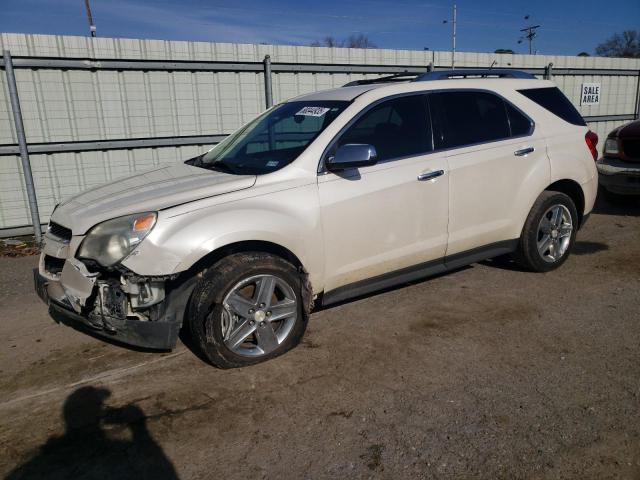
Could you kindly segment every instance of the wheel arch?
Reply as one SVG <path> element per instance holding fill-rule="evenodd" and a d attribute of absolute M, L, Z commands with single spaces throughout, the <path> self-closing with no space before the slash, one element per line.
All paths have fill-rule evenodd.
<path fill-rule="evenodd" d="M 563 193 L 570 197 L 575 204 L 578 215 L 578 227 L 582 226 L 585 208 L 585 194 L 580 184 L 573 180 L 567 179 L 563 179 L 554 182 L 547 187 L 544 191 L 555 191 Z"/>
<path fill-rule="evenodd" d="M 195 283 L 204 270 L 211 267 L 221 259 L 233 254 L 247 252 L 259 252 L 268 253 L 279 257 L 287 261 L 293 265 L 299 273 L 301 277 L 303 293 L 305 298 L 304 308 L 307 315 L 313 309 L 314 301 L 314 292 L 309 273 L 298 256 L 289 249 L 277 243 L 263 240 L 244 240 L 234 242 L 221 246 L 206 254 L 193 264 L 188 270 L 181 273 L 180 276 L 184 281 L 195 285 Z"/>
<path fill-rule="evenodd" d="M 297 255 L 287 248 L 274 242 L 261 240 L 245 240 L 230 243 L 219 247 L 206 254 L 193 264 L 189 270 L 198 272 L 213 265 L 221 259 L 231 254 L 256 251 L 260 252 L 269 253 L 280 257 L 292 264 L 298 269 L 302 271 L 306 271 L 304 265 Z"/>

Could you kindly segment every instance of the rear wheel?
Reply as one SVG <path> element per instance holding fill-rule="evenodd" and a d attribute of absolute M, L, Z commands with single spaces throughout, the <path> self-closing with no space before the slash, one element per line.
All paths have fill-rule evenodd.
<path fill-rule="evenodd" d="M 194 291 L 189 309 L 191 313 L 189 321 L 192 336 L 206 358 L 213 364 L 222 368 L 232 368 L 258 363 L 282 354 L 297 345 L 300 341 L 306 328 L 308 314 L 303 307 L 309 303 L 304 300 L 303 279 L 294 266 L 279 257 L 261 252 L 231 254 L 206 271 Z"/>
<path fill-rule="evenodd" d="M 575 205 L 571 198 L 564 193 L 551 191 L 544 191 L 534 204 L 525 223 L 517 250 L 513 257 L 519 265 L 531 271 L 542 272 L 554 270 L 565 262 L 575 241 L 578 224 L 578 217 Z"/>

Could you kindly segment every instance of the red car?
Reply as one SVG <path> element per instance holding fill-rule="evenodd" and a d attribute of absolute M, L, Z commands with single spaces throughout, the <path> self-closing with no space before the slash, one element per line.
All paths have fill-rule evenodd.
<path fill-rule="evenodd" d="M 599 184 L 606 192 L 617 195 L 640 195 L 640 120 L 636 120 L 613 130 L 608 136 L 604 144 L 603 155 L 597 162 L 597 167 L 599 174 Z"/>

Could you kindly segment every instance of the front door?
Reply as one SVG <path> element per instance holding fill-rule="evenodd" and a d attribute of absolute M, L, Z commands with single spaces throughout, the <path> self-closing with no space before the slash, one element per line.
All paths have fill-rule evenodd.
<path fill-rule="evenodd" d="M 353 283 L 444 257 L 447 244 L 448 202 L 448 170 L 445 153 L 434 152 L 426 94 L 412 94 L 382 101 L 365 111 L 340 136 L 332 150 L 344 144 L 369 144 L 375 146 L 379 159 L 376 165 L 334 173 L 325 172 L 319 175 L 319 192 L 325 251 L 325 292 Z"/>

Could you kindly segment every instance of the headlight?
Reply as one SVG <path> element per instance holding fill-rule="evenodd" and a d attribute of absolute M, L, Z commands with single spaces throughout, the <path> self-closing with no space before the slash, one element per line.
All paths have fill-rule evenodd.
<path fill-rule="evenodd" d="M 603 154 L 606 156 L 611 156 L 615 157 L 619 156 L 618 139 L 616 138 L 608 138 L 605 142 Z"/>
<path fill-rule="evenodd" d="M 109 267 L 118 263 L 132 252 L 137 245 L 149 234 L 155 224 L 157 215 L 152 212 L 138 214 L 121 217 L 106 221 L 95 226 L 90 230 L 80 246 L 77 257 L 95 260 L 102 266 Z"/>

